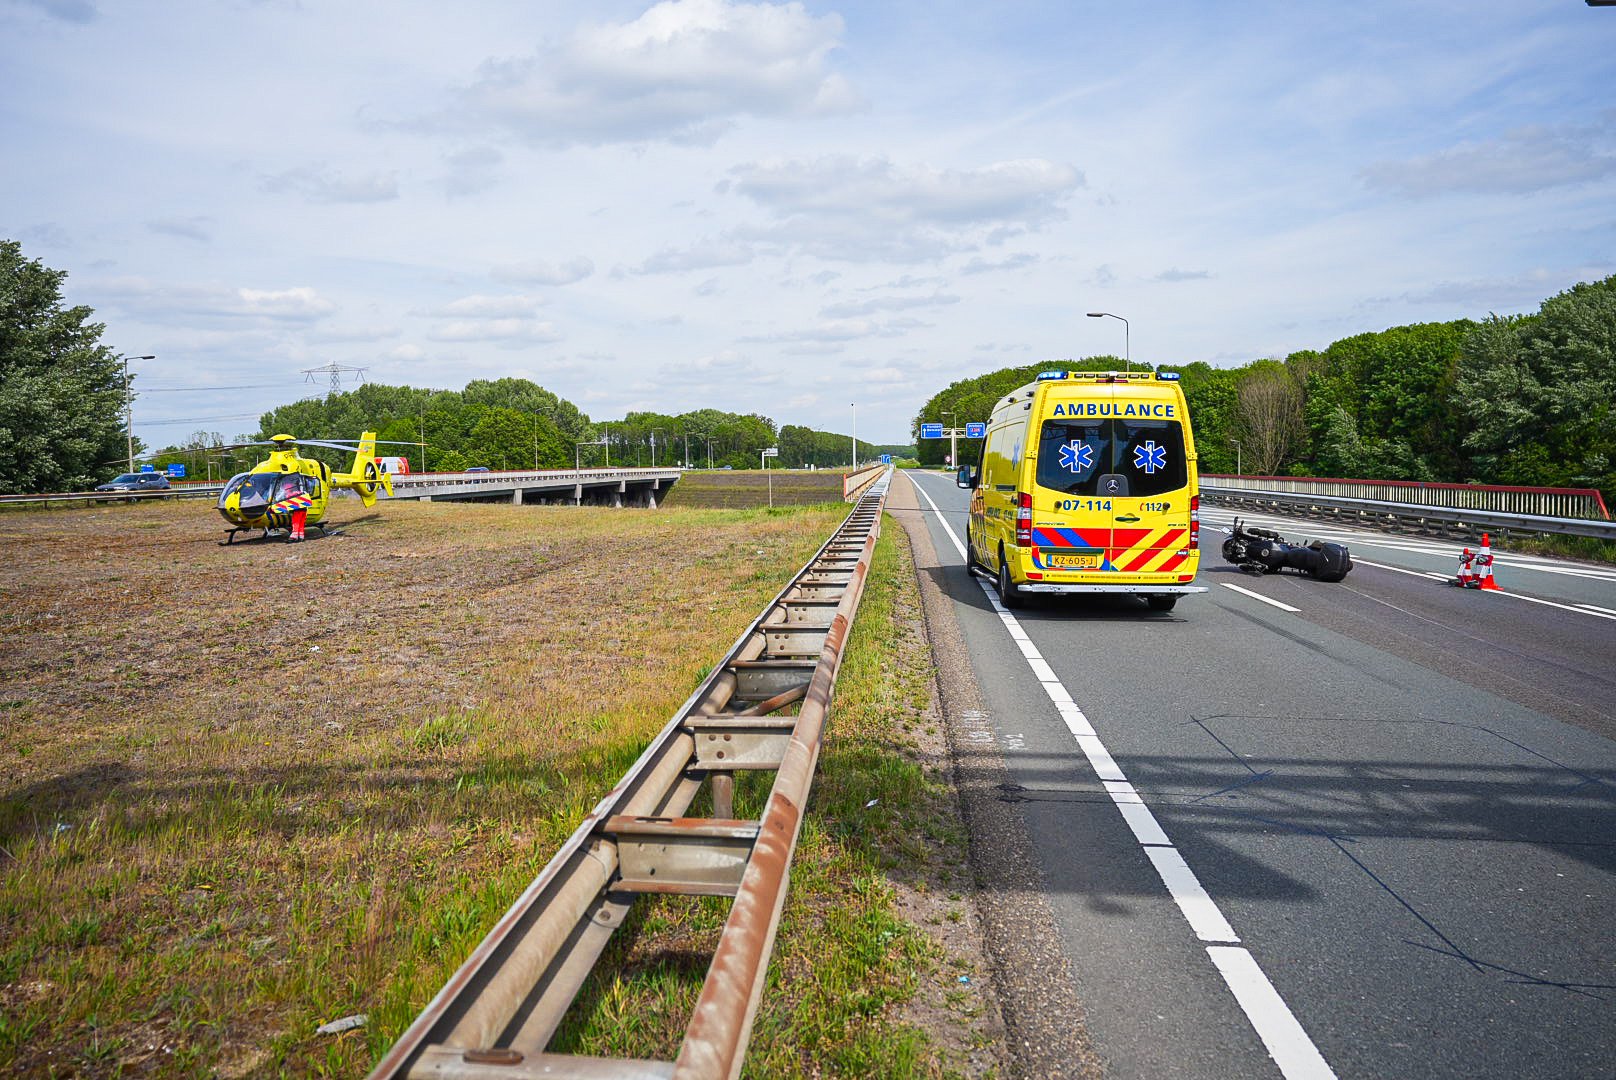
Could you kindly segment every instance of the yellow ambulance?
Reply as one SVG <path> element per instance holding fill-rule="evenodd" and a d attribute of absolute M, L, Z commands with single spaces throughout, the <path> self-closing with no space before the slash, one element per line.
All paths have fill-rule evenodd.
<path fill-rule="evenodd" d="M 1156 611 L 1170 611 L 1182 594 L 1208 591 L 1193 584 L 1199 565 L 1199 488 L 1193 437 L 1185 399 L 1176 373 L 1049 371 L 1000 400 L 992 413 L 978 466 L 959 469 L 958 485 L 972 489 L 966 555 L 971 570 L 996 579 L 999 596 L 1006 607 L 1018 607 L 1027 594 L 1136 593 Z"/>

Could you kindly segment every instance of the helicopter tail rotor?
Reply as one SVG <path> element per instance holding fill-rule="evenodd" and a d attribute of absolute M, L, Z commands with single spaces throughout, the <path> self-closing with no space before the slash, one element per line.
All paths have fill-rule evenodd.
<path fill-rule="evenodd" d="M 381 468 L 375 457 L 376 432 L 364 432 L 360 439 L 351 471 L 347 473 L 334 473 L 330 479 L 333 486 L 350 488 L 358 492 L 365 508 L 370 508 L 376 501 L 378 488 L 385 490 L 388 495 L 392 495 L 391 476 Z"/>

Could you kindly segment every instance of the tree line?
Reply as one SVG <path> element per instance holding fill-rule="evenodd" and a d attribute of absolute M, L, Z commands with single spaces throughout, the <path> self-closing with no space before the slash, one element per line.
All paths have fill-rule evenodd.
<path fill-rule="evenodd" d="M 1187 398 L 1202 472 L 1598 488 L 1610 503 L 1616 492 L 1616 276 L 1574 287 L 1544 301 L 1535 314 L 1401 326 L 1342 338 L 1321 351 L 1305 350 L 1232 368 L 1214 368 L 1202 362 L 1161 367 L 1178 373 Z M 1007 368 L 953 383 L 926 402 L 913 422 L 916 436 L 923 422 L 987 420 L 996 401 L 1045 370 L 1121 370 L 1123 363 L 1111 355 Z M 949 440 L 920 440 L 920 461 L 941 466 Z M 973 462 L 980 451 L 980 440 L 960 440 L 960 459 Z"/>

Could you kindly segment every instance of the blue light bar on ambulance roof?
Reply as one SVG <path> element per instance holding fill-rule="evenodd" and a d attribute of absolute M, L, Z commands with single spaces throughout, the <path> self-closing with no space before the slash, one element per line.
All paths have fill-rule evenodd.
<path fill-rule="evenodd" d="M 1180 373 L 1174 372 L 1157 371 L 1155 375 L 1156 379 L 1164 381 L 1180 381 Z"/>
<path fill-rule="evenodd" d="M 1037 377 L 1037 381 L 1062 380 L 1068 378 L 1068 372 L 1064 370 L 1053 370 L 1039 373 Z"/>

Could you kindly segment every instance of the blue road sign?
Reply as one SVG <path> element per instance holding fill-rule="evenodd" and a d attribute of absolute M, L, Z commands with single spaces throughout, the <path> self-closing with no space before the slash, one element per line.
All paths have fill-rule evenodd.
<path fill-rule="evenodd" d="M 186 466 L 182 463 L 171 463 L 167 465 L 166 474 L 171 478 L 184 478 L 186 475 Z"/>
<path fill-rule="evenodd" d="M 889 453 L 883 453 L 880 458 L 882 465 L 890 465 L 892 462 L 892 455 Z"/>
<path fill-rule="evenodd" d="M 922 423 L 920 430 L 920 438 L 943 438 L 943 425 L 940 423 Z"/>
<path fill-rule="evenodd" d="M 965 428 L 966 437 L 974 439 L 984 437 L 985 433 L 985 422 L 968 422 Z"/>

